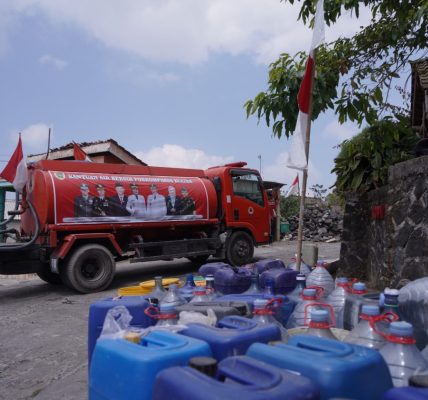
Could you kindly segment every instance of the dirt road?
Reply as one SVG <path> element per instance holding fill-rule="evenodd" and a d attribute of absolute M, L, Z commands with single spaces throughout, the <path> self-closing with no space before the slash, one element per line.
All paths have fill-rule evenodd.
<path fill-rule="evenodd" d="M 87 324 L 88 308 L 91 303 L 116 294 L 119 287 L 134 285 L 151 278 L 155 275 L 174 276 L 184 274 L 195 269 L 189 261 L 177 260 L 172 262 L 155 262 L 143 264 L 134 264 L 122 263 L 117 267 L 118 272 L 111 288 L 107 292 L 85 295 L 78 294 L 62 286 L 51 286 L 34 277 L 23 280 L 0 277 L 0 400 L 36 399 L 41 400 L 83 400 L 87 398 Z M 270 246 L 264 246 L 256 250 L 256 258 L 280 258 L 287 261 L 292 257 L 297 246 L 294 242 L 280 242 Z M 319 244 L 319 258 L 334 259 L 339 257 L 340 243 Z"/>

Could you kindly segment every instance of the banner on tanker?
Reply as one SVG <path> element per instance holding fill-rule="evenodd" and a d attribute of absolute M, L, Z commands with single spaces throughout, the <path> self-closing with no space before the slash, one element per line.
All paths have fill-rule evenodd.
<path fill-rule="evenodd" d="M 209 201 L 205 184 L 200 178 L 190 177 L 167 177 L 143 175 L 85 174 L 70 172 L 64 172 L 50 171 L 55 195 L 55 217 L 56 223 L 90 223 L 160 221 L 205 219 L 209 218 Z"/>

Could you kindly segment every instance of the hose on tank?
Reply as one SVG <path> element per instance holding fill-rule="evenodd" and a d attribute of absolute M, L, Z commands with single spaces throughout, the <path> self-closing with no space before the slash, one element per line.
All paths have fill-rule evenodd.
<path fill-rule="evenodd" d="M 7 219 L 1 222 L 0 223 L 0 227 L 1 227 L 8 224 L 9 223 L 15 218 L 16 214 L 13 214 Z M 16 192 L 16 196 L 15 205 L 14 211 L 17 211 L 19 207 L 19 194 L 20 193 Z"/>

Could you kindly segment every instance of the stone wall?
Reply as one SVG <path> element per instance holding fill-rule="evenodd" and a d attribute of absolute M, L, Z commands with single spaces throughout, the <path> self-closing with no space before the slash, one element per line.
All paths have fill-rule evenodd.
<path fill-rule="evenodd" d="M 405 161 L 390 168 L 387 186 L 372 191 L 364 195 L 352 194 L 347 197 L 344 217 L 340 263 L 341 274 L 369 281 L 375 286 L 381 289 L 388 286 L 396 287 L 402 279 L 414 279 L 428 275 L 428 156 Z M 372 214 L 374 206 L 385 205 L 385 214 L 384 218 L 375 219 Z"/>

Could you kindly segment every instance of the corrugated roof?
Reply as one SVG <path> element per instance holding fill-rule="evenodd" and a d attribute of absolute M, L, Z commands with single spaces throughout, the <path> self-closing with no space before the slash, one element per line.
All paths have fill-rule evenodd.
<path fill-rule="evenodd" d="M 119 144 L 113 139 L 109 139 L 90 142 L 83 142 L 78 145 L 89 155 L 99 153 L 100 151 L 108 151 L 110 146 L 114 146 L 121 150 L 138 163 L 145 166 L 146 164 L 132 153 Z M 67 144 L 60 147 L 56 148 L 50 150 L 50 154 L 59 153 L 63 153 L 69 155 L 68 152 L 72 156 L 70 152 L 73 148 L 73 141 Z M 29 155 L 28 159 L 35 161 L 40 159 L 44 159 L 45 153 Z M 99 147 L 105 144 L 105 148 L 102 149 Z M 98 151 L 93 148 L 98 145 Z M 93 151 L 90 150 L 94 149 Z M 92 147 L 92 149 L 89 148 Z"/>
<path fill-rule="evenodd" d="M 412 72 L 416 72 L 419 83 L 422 89 L 427 90 L 428 90 L 428 58 L 417 60 L 411 62 L 412 68 Z"/>

